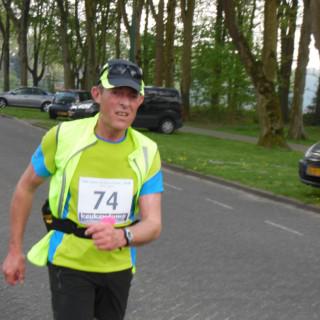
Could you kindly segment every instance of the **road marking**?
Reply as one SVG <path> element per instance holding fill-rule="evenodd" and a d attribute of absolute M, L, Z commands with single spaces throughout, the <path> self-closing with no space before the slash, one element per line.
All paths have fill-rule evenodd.
<path fill-rule="evenodd" d="M 233 207 L 232 207 L 228 205 L 217 201 L 209 198 L 206 198 L 206 201 L 208 201 L 222 207 L 226 209 L 233 210 Z"/>
<path fill-rule="evenodd" d="M 275 227 L 279 228 L 288 232 L 290 232 L 300 236 L 304 236 L 304 234 L 299 232 L 295 230 L 284 226 L 279 224 L 277 224 L 271 221 L 267 220 L 263 222 L 265 222 L 265 223 Z"/>
<path fill-rule="evenodd" d="M 184 190 L 183 189 L 179 187 L 166 183 L 164 183 L 164 185 L 173 189 L 180 191 Z"/>

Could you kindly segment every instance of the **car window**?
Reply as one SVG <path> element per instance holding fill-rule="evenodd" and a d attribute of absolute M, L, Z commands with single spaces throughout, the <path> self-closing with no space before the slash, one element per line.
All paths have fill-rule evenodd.
<path fill-rule="evenodd" d="M 14 90 L 15 94 L 22 94 L 20 95 L 25 94 L 31 94 L 32 92 L 33 91 L 29 88 L 18 88 L 20 89 L 16 89 L 15 92 Z"/>
<path fill-rule="evenodd" d="M 33 94 L 38 95 L 45 95 L 45 92 L 40 89 L 36 88 L 33 88 L 32 91 Z"/>
<path fill-rule="evenodd" d="M 56 103 L 68 103 L 75 102 L 76 98 L 76 94 L 73 92 L 58 92 L 55 94 L 54 101 Z"/>
<path fill-rule="evenodd" d="M 79 92 L 79 100 L 82 101 L 88 100 L 92 99 L 91 94 L 90 92 Z"/>
<path fill-rule="evenodd" d="M 174 98 L 179 99 L 180 97 L 179 92 L 176 90 L 165 89 L 161 88 L 162 89 L 152 88 L 146 88 L 145 91 L 146 96 L 154 96 L 163 97 Z"/>

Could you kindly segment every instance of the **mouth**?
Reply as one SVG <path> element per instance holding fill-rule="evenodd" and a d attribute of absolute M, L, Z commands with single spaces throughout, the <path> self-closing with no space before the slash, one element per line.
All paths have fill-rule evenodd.
<path fill-rule="evenodd" d="M 129 113 L 127 112 L 121 111 L 117 111 L 116 114 L 117 116 L 122 117 L 128 117 L 129 115 Z"/>

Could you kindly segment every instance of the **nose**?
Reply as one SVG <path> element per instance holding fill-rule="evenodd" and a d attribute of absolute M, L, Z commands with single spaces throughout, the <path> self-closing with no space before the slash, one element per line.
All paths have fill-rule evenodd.
<path fill-rule="evenodd" d="M 120 100 L 120 106 L 124 109 L 128 108 L 130 104 L 130 101 L 128 97 L 124 95 L 123 95 Z"/>

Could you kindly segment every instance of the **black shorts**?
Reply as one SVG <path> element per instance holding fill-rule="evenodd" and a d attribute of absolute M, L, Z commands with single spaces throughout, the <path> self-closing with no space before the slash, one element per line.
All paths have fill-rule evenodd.
<path fill-rule="evenodd" d="M 109 273 L 84 272 L 50 264 L 48 266 L 51 292 L 52 296 L 52 307 L 55 320 L 92 320 L 95 318 L 101 320 L 122 320 L 125 314 L 132 277 L 132 269 L 122 271 Z"/>

